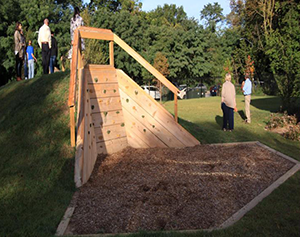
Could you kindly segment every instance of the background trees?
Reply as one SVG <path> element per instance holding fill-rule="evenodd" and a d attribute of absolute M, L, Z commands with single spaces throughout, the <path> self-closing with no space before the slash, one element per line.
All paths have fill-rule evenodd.
<path fill-rule="evenodd" d="M 249 56 L 254 63 L 255 71 L 253 75 L 254 80 L 264 81 L 264 91 L 269 94 L 278 94 L 283 98 L 283 107 L 289 107 L 294 97 L 299 97 L 300 81 L 299 71 L 300 63 L 300 29 L 299 25 L 300 13 L 299 0 L 230 0 L 231 12 L 227 17 L 223 15 L 221 6 L 217 3 L 206 5 L 203 9 L 199 9 L 199 17 L 204 25 L 194 18 L 188 18 L 183 8 L 172 4 L 166 4 L 146 13 L 141 10 L 142 0 L 93 0 L 87 5 L 83 5 L 82 0 L 53 1 L 39 0 L 28 1 L 24 0 L 9 0 L 0 4 L 0 68 L 1 85 L 14 78 L 13 34 L 15 22 L 20 20 L 23 24 L 27 40 L 32 39 L 38 58 L 40 58 L 40 50 L 37 46 L 37 36 L 36 32 L 42 24 L 45 17 L 49 18 L 51 30 L 55 33 L 59 46 L 59 55 L 66 55 L 70 47 L 69 25 L 74 5 L 81 7 L 85 25 L 110 29 L 118 35 L 153 65 L 159 51 L 166 58 L 168 65 L 168 79 L 179 84 L 186 83 L 192 85 L 198 83 L 200 79 L 206 84 L 211 85 L 221 83 L 225 72 L 224 68 L 230 69 L 237 83 L 241 81 L 247 69 L 247 60 Z M 121 68 L 140 84 L 148 83 L 153 77 L 119 47 L 115 47 L 115 61 L 116 67 Z M 86 40 L 86 49 L 85 56 L 88 63 L 108 63 L 108 43 L 96 40 Z M 38 75 L 42 69 L 37 65 Z"/>

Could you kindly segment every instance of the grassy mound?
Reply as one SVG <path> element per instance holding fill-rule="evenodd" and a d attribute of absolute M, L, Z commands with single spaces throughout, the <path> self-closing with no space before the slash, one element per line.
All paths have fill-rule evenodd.
<path fill-rule="evenodd" d="M 74 151 L 69 145 L 68 108 L 66 104 L 68 92 L 69 72 L 57 73 L 30 80 L 19 82 L 14 82 L 0 88 L 0 206 L 0 236 L 49 236 L 54 234 L 75 189 L 73 179 L 73 163 Z"/>

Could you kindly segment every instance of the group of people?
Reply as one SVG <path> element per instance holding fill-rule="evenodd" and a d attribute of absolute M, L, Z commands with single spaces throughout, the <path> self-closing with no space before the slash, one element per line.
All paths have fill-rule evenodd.
<path fill-rule="evenodd" d="M 24 75 L 25 79 L 32 79 L 34 76 L 34 62 L 38 61 L 34 54 L 34 49 L 32 45 L 32 40 L 28 40 L 28 45 L 26 45 L 26 39 L 23 32 L 21 23 L 17 21 L 14 35 L 16 67 L 17 81 L 22 81 L 22 68 L 24 64 Z M 39 29 L 38 43 L 42 50 L 42 56 L 43 74 L 49 74 L 49 66 L 50 68 L 50 72 L 53 73 L 57 55 L 58 55 L 58 51 L 57 42 L 53 35 L 50 31 L 48 19 L 44 19 L 44 25 Z"/>
<path fill-rule="evenodd" d="M 22 24 L 17 21 L 14 35 L 16 67 L 17 81 L 22 81 L 22 68 L 24 64 L 24 75 L 25 79 L 30 79 L 34 77 L 34 61 L 37 62 L 37 59 L 34 54 L 34 50 L 31 39 L 28 41 L 28 45 L 26 47 L 26 40 L 22 28 Z M 38 44 L 42 51 L 42 60 L 43 74 L 54 73 L 54 67 L 57 66 L 56 61 L 58 54 L 58 47 L 57 42 L 53 34 L 50 29 L 48 19 L 44 19 L 44 24 L 40 28 L 38 34 Z M 78 7 L 74 7 L 74 14 L 71 20 L 70 25 L 71 43 L 72 41 L 71 47 L 68 58 L 71 58 L 74 33 L 75 29 L 80 26 L 84 25 L 82 17 L 80 16 L 80 12 Z M 82 39 L 81 45 L 81 49 L 84 50 L 84 43 Z"/>
<path fill-rule="evenodd" d="M 236 101 L 236 94 L 235 87 L 231 82 L 231 74 L 227 73 L 225 77 L 225 82 L 222 87 L 221 103 L 221 107 L 223 112 L 223 125 L 222 127 L 223 131 L 227 131 L 227 130 L 231 132 L 234 128 L 234 111 L 237 112 Z M 245 108 L 246 118 L 245 123 L 249 124 L 251 123 L 250 106 L 251 99 L 252 85 L 249 75 L 250 74 L 246 74 L 245 76 L 245 80 L 242 85 L 242 91 L 244 95 L 245 103 Z"/>

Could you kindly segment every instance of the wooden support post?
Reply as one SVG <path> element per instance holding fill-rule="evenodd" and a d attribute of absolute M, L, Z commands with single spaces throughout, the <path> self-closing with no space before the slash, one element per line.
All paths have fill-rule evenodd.
<path fill-rule="evenodd" d="M 177 98 L 177 94 L 174 93 L 174 109 L 175 121 L 178 122 L 178 107 Z"/>
<path fill-rule="evenodd" d="M 109 48 L 110 62 L 110 66 L 114 67 L 114 42 L 112 41 L 111 40 L 109 44 Z"/>
<path fill-rule="evenodd" d="M 75 106 L 71 106 L 70 109 L 70 126 L 71 142 L 71 146 L 74 147 L 75 147 Z"/>

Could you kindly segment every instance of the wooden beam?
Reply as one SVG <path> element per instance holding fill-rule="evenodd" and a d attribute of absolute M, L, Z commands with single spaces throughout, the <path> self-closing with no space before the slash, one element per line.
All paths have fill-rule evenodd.
<path fill-rule="evenodd" d="M 112 41 L 111 40 L 109 44 L 109 48 L 110 62 L 110 66 L 114 67 L 114 42 Z"/>
<path fill-rule="evenodd" d="M 177 87 L 175 86 L 166 78 L 157 70 L 141 56 L 126 43 L 120 38 L 116 35 L 114 33 L 114 42 L 116 43 L 130 55 L 135 59 L 143 66 L 154 76 L 160 81 L 175 94 L 176 94 L 176 96 L 179 91 Z"/>
<path fill-rule="evenodd" d="M 81 38 L 85 38 L 94 39 L 104 40 L 113 41 L 114 39 L 114 34 L 112 33 L 107 32 L 103 31 L 92 30 L 88 30 L 80 29 L 80 34 Z"/>
<path fill-rule="evenodd" d="M 68 106 L 71 107 L 75 105 L 75 95 L 76 77 L 77 72 L 78 54 L 78 49 L 77 51 L 79 38 L 78 31 L 78 29 L 76 29 L 74 33 L 72 58 L 71 67 L 70 79 L 69 90 L 69 95 Z"/>
<path fill-rule="evenodd" d="M 75 147 L 75 107 L 73 106 L 71 107 L 70 108 L 70 125 L 71 145 L 73 147 Z"/>
<path fill-rule="evenodd" d="M 178 93 L 174 94 L 174 110 L 175 120 L 177 124 L 178 122 L 178 105 L 177 94 Z"/>

